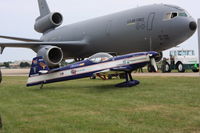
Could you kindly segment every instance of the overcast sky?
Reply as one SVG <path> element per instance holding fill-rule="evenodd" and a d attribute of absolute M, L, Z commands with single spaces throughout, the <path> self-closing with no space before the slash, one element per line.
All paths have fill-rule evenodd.
<path fill-rule="evenodd" d="M 159 3 L 172 4 L 177 5 L 187 10 L 195 19 L 200 18 L 200 10 L 199 5 L 197 0 L 47 0 L 51 11 L 57 11 L 63 14 L 64 20 L 63 25 L 64 25 L 100 16 L 115 12 L 137 7 L 145 5 Z M 0 35 L 6 35 L 13 36 L 39 39 L 41 35 L 34 31 L 33 27 L 35 22 L 35 18 L 39 16 L 39 11 L 37 3 L 37 0 L 0 0 Z M 0 55 L 0 62 L 6 61 L 23 60 L 31 60 L 36 55 L 33 51 L 28 49 L 14 48 L 5 48 L 3 55 Z M 197 51 L 198 47 L 197 40 L 197 33 L 184 43 L 180 45 L 180 48 L 193 49 Z M 0 39 L 0 42 L 6 42 L 12 42 L 8 40 Z M 166 51 L 164 55 L 168 54 Z"/>

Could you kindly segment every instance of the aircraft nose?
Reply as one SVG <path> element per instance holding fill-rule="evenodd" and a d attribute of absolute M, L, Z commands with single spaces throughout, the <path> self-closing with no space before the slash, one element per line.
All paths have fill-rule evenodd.
<path fill-rule="evenodd" d="M 190 22 L 189 26 L 190 30 L 195 31 L 197 29 L 197 25 L 196 22 L 192 21 L 193 22 Z"/>

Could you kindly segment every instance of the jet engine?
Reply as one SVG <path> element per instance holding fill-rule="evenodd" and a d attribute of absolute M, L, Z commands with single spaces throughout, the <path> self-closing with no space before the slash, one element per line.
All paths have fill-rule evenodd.
<path fill-rule="evenodd" d="M 61 25 L 63 21 L 63 18 L 61 14 L 57 12 L 53 12 L 55 13 L 51 13 L 43 17 L 38 17 L 36 20 L 34 27 L 35 30 L 40 33 L 43 33 L 51 29 L 53 29 Z"/>
<path fill-rule="evenodd" d="M 48 67 L 52 68 L 59 67 L 59 65 L 63 59 L 63 54 L 62 49 L 56 46 L 45 46 L 41 48 L 40 48 L 37 53 L 37 56 L 42 56 L 46 62 L 48 66 Z"/>

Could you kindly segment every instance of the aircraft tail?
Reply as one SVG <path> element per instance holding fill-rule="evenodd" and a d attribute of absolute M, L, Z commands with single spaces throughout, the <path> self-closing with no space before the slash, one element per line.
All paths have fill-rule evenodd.
<path fill-rule="evenodd" d="M 40 13 L 40 17 L 43 17 L 51 13 L 50 12 L 47 2 L 45 1 L 47 0 L 38 0 L 38 2 Z"/>
<path fill-rule="evenodd" d="M 52 30 L 53 30 L 58 27 L 62 24 L 63 20 L 62 14 L 61 14 L 57 12 L 50 12 L 48 5 L 46 1 L 47 0 L 38 0 L 39 9 L 40 11 L 40 15 L 36 20 L 34 27 L 34 28 L 37 32 L 45 34 L 46 33 Z"/>
<path fill-rule="evenodd" d="M 46 63 L 42 57 L 43 56 L 41 56 L 37 57 L 33 58 L 33 59 L 29 75 L 29 77 L 36 76 L 41 75 L 39 74 L 44 74 L 48 73 L 49 69 L 50 70 Z"/>

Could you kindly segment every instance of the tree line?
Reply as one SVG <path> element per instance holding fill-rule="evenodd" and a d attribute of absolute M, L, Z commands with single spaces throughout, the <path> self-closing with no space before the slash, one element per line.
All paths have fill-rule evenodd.
<path fill-rule="evenodd" d="M 31 64 L 27 62 L 21 62 L 19 65 L 20 68 L 26 68 L 31 66 Z M 13 62 L 3 62 L 3 63 L 0 67 L 10 68 L 11 66 L 9 65 Z"/>

